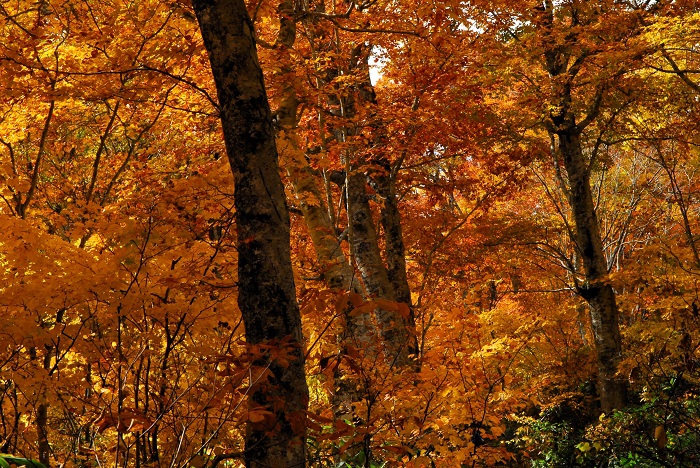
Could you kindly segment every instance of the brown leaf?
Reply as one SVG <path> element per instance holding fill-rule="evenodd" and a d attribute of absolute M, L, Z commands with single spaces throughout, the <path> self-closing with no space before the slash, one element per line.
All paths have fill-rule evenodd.
<path fill-rule="evenodd" d="M 350 293 L 349 291 L 349 300 L 352 302 L 353 306 L 357 307 L 361 306 L 364 302 L 363 298 L 358 294 L 351 291 Z"/>
<path fill-rule="evenodd" d="M 655 429 L 654 433 L 654 437 L 657 443 L 657 448 L 664 448 L 668 441 L 666 430 L 664 425 L 658 425 Z"/>
<path fill-rule="evenodd" d="M 370 312 L 378 307 L 378 304 L 374 301 L 368 301 L 357 307 L 348 314 L 353 317 Z"/>

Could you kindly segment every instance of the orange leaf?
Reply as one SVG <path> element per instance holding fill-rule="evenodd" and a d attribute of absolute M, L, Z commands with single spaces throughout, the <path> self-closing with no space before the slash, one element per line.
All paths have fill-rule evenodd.
<path fill-rule="evenodd" d="M 356 316 L 361 314 L 368 313 L 377 308 L 378 304 L 374 301 L 368 301 L 361 305 L 356 307 L 348 314 L 351 316 Z"/>
<path fill-rule="evenodd" d="M 261 422 L 265 420 L 265 413 L 267 412 L 261 411 L 250 410 L 248 415 L 248 419 L 253 423 L 257 423 Z"/>

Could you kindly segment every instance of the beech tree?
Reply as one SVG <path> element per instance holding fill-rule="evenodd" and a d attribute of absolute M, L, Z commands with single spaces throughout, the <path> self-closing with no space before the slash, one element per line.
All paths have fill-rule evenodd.
<path fill-rule="evenodd" d="M 606 412 L 625 407 L 627 400 L 627 383 L 617 374 L 623 355 L 620 333 L 620 314 L 614 289 L 607 278 L 609 271 L 593 189 L 593 175 L 597 168 L 601 152 L 613 138 L 622 115 L 638 97 L 634 90 L 634 71 L 647 51 L 643 45 L 635 42 L 656 7 L 640 5 L 636 7 L 625 5 L 586 5 L 575 2 L 558 3 L 547 1 L 535 5 L 519 17 L 523 23 L 511 27 L 505 53 L 528 50 L 529 58 L 541 66 L 541 71 L 522 68 L 531 85 L 523 95 L 530 93 L 541 96 L 545 103 L 540 110 L 532 108 L 533 116 L 546 130 L 551 144 L 549 157 L 554 166 L 557 191 L 561 191 L 567 210 L 562 213 L 570 239 L 576 250 L 569 262 L 573 287 L 588 304 L 598 364 L 598 387 L 602 409 Z M 603 22 L 610 22 L 610 27 L 599 30 Z M 521 59 L 513 57 L 513 64 Z"/>
<path fill-rule="evenodd" d="M 251 346 L 262 345 L 270 347 L 256 363 L 260 368 L 271 370 L 270 377 L 263 371 L 252 388 L 251 405 L 260 406 L 272 416 L 253 423 L 246 438 L 245 466 L 305 466 L 305 411 L 309 400 L 304 368 L 304 344 L 291 264 L 289 216 L 279 170 L 275 134 L 261 70 L 258 62 L 253 25 L 242 0 L 193 2 L 210 60 L 217 89 L 219 108 L 227 151 L 234 177 L 238 263 L 238 299 L 246 330 L 246 340 Z M 282 359 L 279 354 L 286 345 L 289 358 Z"/>
<path fill-rule="evenodd" d="M 0 463 L 72 467 L 365 466 L 557 466 L 700 466 L 700 293 L 698 252 L 700 173 L 697 40 L 700 21 L 695 2 L 611 1 L 286 1 L 195 0 L 195 4 L 154 0 L 3 0 L 0 4 L 0 434 Z"/>
<path fill-rule="evenodd" d="M 584 156 L 584 147 L 581 138 L 586 128 L 600 117 L 602 103 L 609 88 L 618 84 L 602 80 L 595 87 L 588 103 L 579 106 L 585 110 L 584 115 L 577 115 L 573 94 L 576 80 L 583 66 L 595 52 L 584 47 L 579 51 L 575 51 L 562 41 L 573 40 L 555 29 L 555 25 L 564 20 L 556 17 L 564 14 L 555 11 L 554 2 L 545 2 L 542 17 L 534 20 L 540 23 L 535 26 L 542 31 L 544 62 L 547 72 L 552 80 L 552 108 L 546 122 L 549 132 L 556 141 L 554 158 L 556 164 L 561 157 L 568 181 L 566 190 L 574 221 L 572 236 L 583 264 L 585 283 L 577 286 L 581 295 L 589 304 L 598 360 L 601 406 L 605 412 L 624 407 L 627 400 L 625 382 L 616 376 L 622 355 L 622 348 L 619 327 L 619 313 L 614 291 L 611 285 L 605 284 L 608 271 L 590 180 L 597 152 L 596 147 L 591 147 L 591 157 Z M 574 5 L 568 5 L 571 25 L 597 23 L 596 13 Z M 607 39 L 623 41 L 625 36 Z"/>

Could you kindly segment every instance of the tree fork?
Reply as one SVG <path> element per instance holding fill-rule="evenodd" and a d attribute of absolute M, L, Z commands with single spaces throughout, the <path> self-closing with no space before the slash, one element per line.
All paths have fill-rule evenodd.
<path fill-rule="evenodd" d="M 550 41 L 543 52 L 544 67 L 552 79 L 552 97 L 554 105 L 546 122 L 550 134 L 556 135 L 559 152 L 563 160 L 569 184 L 568 202 L 572 211 L 575 229 L 571 236 L 582 259 L 585 279 L 585 284 L 577 289 L 588 304 L 594 337 L 598 371 L 599 396 L 602 410 L 607 412 L 624 407 L 627 403 L 627 386 L 625 381 L 615 378 L 621 358 L 621 342 L 618 319 L 619 313 L 614 290 L 606 281 L 608 270 L 590 184 L 590 161 L 583 154 L 581 135 L 585 128 L 599 117 L 607 84 L 599 84 L 584 117 L 578 123 L 573 104 L 573 83 L 590 52 L 585 50 L 573 57 L 567 45 L 558 43 L 554 33 L 555 17 L 555 4 L 550 0 L 545 0 L 540 18 L 540 24 L 544 37 Z"/>

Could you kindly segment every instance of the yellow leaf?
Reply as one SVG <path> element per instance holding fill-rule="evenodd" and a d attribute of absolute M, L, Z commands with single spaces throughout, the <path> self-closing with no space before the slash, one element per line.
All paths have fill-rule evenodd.
<path fill-rule="evenodd" d="M 591 446 L 589 442 L 583 442 L 578 444 L 577 443 L 576 448 L 579 450 L 584 453 L 589 451 L 591 448 Z"/>

